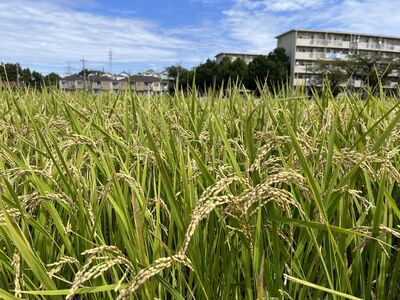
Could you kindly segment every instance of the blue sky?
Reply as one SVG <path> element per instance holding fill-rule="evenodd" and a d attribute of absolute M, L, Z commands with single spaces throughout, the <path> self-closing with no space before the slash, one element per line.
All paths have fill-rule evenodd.
<path fill-rule="evenodd" d="M 215 56 L 219 52 L 229 51 L 255 53 L 269 53 L 276 45 L 275 35 L 293 28 L 330 29 L 400 36 L 400 0 L 342 0 L 174 0 L 117 0 L 111 1 L 97 0 L 0 0 L 0 60 L 8 62 L 20 62 L 22 66 L 37 70 L 44 73 L 54 71 L 65 75 L 68 65 L 73 72 L 77 72 L 81 67 L 80 59 L 85 58 L 88 68 L 109 71 L 108 52 L 112 48 L 113 56 L 112 71 L 119 72 L 124 70 L 133 73 L 152 68 L 159 71 L 167 66 L 179 64 L 189 68 Z"/>

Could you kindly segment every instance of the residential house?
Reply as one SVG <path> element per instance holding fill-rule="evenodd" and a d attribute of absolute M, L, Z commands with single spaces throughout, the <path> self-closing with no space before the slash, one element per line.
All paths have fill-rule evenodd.
<path fill-rule="evenodd" d="M 95 94 L 106 92 L 113 92 L 117 93 L 126 90 L 128 86 L 128 79 L 114 79 L 109 76 L 94 74 L 92 74 L 84 78 L 84 77 L 80 75 L 73 75 L 65 77 L 60 80 L 59 85 L 61 91 L 82 91 L 84 90 L 93 92 Z"/>
<path fill-rule="evenodd" d="M 60 80 L 59 85 L 61 91 L 75 91 L 82 90 L 90 91 L 94 94 L 109 92 L 119 93 L 120 92 L 127 91 L 129 87 L 138 94 L 142 94 L 165 93 L 169 91 L 169 79 L 164 79 L 154 76 L 135 75 L 130 77 L 123 76 L 120 74 L 112 77 L 108 74 L 92 74 L 86 77 L 75 75 L 65 77 Z"/>
<path fill-rule="evenodd" d="M 158 77 L 153 76 L 135 75 L 130 77 L 130 82 L 132 90 L 138 93 L 139 94 L 146 94 L 161 93 L 168 92 L 168 88 L 169 82 L 168 80 L 164 80 Z"/>
<path fill-rule="evenodd" d="M 59 87 L 61 91 L 72 91 L 88 89 L 86 87 L 86 83 L 83 76 L 77 75 L 70 75 L 60 79 L 59 83 Z"/>

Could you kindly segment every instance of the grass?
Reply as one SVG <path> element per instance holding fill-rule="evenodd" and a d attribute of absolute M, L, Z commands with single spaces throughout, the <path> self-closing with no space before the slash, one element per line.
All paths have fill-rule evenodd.
<path fill-rule="evenodd" d="M 234 87 L 224 94 L 211 91 L 201 99 L 196 93 L 145 97 L 132 94 L 91 96 L 83 93 L 68 94 L 50 90 L 40 93 L 30 90 L 0 90 L 0 299 L 54 299 L 385 299 L 396 299 L 400 291 L 400 201 L 400 102 L 392 98 L 370 96 L 362 101 L 351 93 L 334 98 L 328 90 L 309 99 L 299 90 L 294 96 L 287 91 L 272 93 L 264 89 L 260 98 L 241 93 Z"/>

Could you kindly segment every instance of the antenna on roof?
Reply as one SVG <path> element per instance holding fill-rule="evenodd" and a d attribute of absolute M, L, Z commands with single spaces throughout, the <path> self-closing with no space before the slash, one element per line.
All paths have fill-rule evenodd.
<path fill-rule="evenodd" d="M 112 75 L 112 62 L 113 56 L 112 49 L 110 49 L 108 54 L 109 62 L 110 70 L 109 70 Z"/>

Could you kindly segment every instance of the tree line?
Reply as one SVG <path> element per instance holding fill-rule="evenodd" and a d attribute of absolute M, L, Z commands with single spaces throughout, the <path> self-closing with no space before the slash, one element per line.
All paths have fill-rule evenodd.
<path fill-rule="evenodd" d="M 238 82 L 240 86 L 252 91 L 257 91 L 259 85 L 275 88 L 280 87 L 289 82 L 290 66 L 290 61 L 283 48 L 277 48 L 267 55 L 261 55 L 256 57 L 248 64 L 241 58 L 232 60 L 228 57 L 223 58 L 219 63 L 210 59 L 189 70 L 179 65 L 167 67 L 169 77 L 173 79 L 169 89 L 173 93 L 177 83 L 179 89 L 186 91 L 190 90 L 194 84 L 199 92 L 204 92 L 211 88 L 218 90 L 227 87 L 228 82 Z M 308 81 L 308 86 L 312 86 L 316 89 L 321 88 L 325 82 L 329 84 L 331 90 L 335 96 L 345 88 L 354 88 L 351 83 L 355 80 L 361 80 L 363 87 L 368 87 L 373 91 L 379 91 L 379 87 L 394 82 L 400 83 L 400 58 L 383 56 L 380 52 L 369 56 L 353 54 L 346 60 L 319 60 L 308 71 L 309 80 L 312 76 L 318 80 Z M 29 86 L 40 90 L 43 86 L 56 87 L 61 77 L 55 73 L 44 75 L 36 71 L 32 71 L 28 68 L 22 69 L 18 63 L 1 63 L 0 68 L 0 81 L 8 81 L 14 84 L 18 83 L 23 86 Z M 100 74 L 103 72 L 84 69 L 78 75 Z"/>
<path fill-rule="evenodd" d="M 7 81 L 16 85 L 17 83 L 20 85 L 33 87 L 40 90 L 43 86 L 52 87 L 56 87 L 61 77 L 57 74 L 53 72 L 46 75 L 42 75 L 42 74 L 36 71 L 32 71 L 28 68 L 21 69 L 20 64 L 6 63 L 2 63 L 0 66 L 0 82 L 3 81 L 3 82 Z"/>
<path fill-rule="evenodd" d="M 171 66 L 167 68 L 169 77 L 173 78 L 178 85 L 178 88 L 185 91 L 190 89 L 194 83 L 197 90 L 203 92 L 210 88 L 219 89 L 225 87 L 229 81 L 237 81 L 247 89 L 254 91 L 258 90 L 258 84 L 262 85 L 266 84 L 270 87 L 276 87 L 288 82 L 290 71 L 290 64 L 289 57 L 285 54 L 285 50 L 281 48 L 277 48 L 267 55 L 262 55 L 255 57 L 248 65 L 243 59 L 239 58 L 232 60 L 228 57 L 225 57 L 218 63 L 214 60 L 209 59 L 205 62 L 189 70 L 180 66 Z M 176 88 L 172 83 L 171 89 Z"/>

